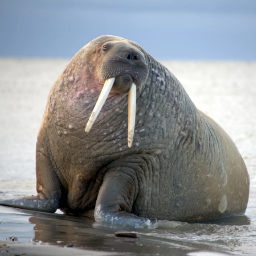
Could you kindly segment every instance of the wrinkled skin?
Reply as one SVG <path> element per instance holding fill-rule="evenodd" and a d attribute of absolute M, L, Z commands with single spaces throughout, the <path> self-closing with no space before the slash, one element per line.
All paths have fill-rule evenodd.
<path fill-rule="evenodd" d="M 76 54 L 51 89 L 38 137 L 36 153 L 37 196 L 33 197 L 6 201 L 0 204 L 41 211 L 54 212 L 59 208 L 67 214 L 94 216 L 96 221 L 136 227 L 150 226 L 154 219 L 188 221 L 207 220 L 244 213 L 247 205 L 249 189 L 249 177 L 243 160 L 231 139 L 218 124 L 197 109 L 177 79 L 163 66 L 154 59 L 137 44 L 119 37 L 102 36 L 89 43 Z M 137 86 L 137 107 L 135 133 L 132 148 L 127 147 L 127 93 L 133 81 Z M 99 115 L 88 134 L 84 129 L 106 79 L 116 77 L 115 83 Z"/>

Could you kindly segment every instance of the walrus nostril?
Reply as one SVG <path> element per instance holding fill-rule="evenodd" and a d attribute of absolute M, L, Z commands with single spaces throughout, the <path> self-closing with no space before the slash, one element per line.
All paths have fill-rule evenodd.
<path fill-rule="evenodd" d="M 134 60 L 139 60 L 138 56 L 136 54 L 133 59 Z"/>
<path fill-rule="evenodd" d="M 137 54 L 134 52 L 129 52 L 126 57 L 128 60 L 139 60 L 138 54 Z"/>

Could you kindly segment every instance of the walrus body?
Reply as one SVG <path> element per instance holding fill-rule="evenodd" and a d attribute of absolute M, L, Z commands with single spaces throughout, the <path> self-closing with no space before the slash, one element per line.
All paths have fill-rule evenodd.
<path fill-rule="evenodd" d="M 232 140 L 218 124 L 197 109 L 177 79 L 166 69 L 136 43 L 115 36 L 103 36 L 94 40 L 84 47 L 76 54 L 53 86 L 49 95 L 46 109 L 38 136 L 36 152 L 37 196 L 5 201 L 0 204 L 48 212 L 54 212 L 59 208 L 67 214 L 86 215 L 93 213 L 96 221 L 138 227 L 150 225 L 150 219 L 189 221 L 208 220 L 244 213 L 247 205 L 249 189 L 249 177 L 244 162 Z M 133 81 L 137 87 L 137 105 L 135 130 L 132 147 L 127 147 L 127 93 Z M 104 81 L 115 76 L 115 83 L 97 119 L 89 133 L 85 133 L 84 128 L 101 91 Z"/>

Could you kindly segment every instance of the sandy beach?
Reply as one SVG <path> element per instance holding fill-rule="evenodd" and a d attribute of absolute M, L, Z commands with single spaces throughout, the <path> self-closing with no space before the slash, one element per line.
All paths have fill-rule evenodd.
<path fill-rule="evenodd" d="M 125 230 L 138 232 L 140 239 L 122 238 L 115 237 L 115 231 L 121 231 L 120 227 L 102 226 L 89 219 L 67 216 L 59 213 L 55 214 L 47 214 L 4 207 L 0 206 L 0 255 L 186 255 L 190 256 L 203 255 L 234 255 L 256 255 L 256 112 L 256 62 L 172 61 L 161 62 L 180 80 L 190 97 L 197 107 L 215 120 L 224 128 L 234 141 L 244 159 L 250 175 L 250 196 L 247 210 L 245 216 L 229 218 L 214 222 L 193 224 L 174 222 L 169 222 L 159 229 L 151 229 Z M 35 148 L 37 134 L 45 107 L 47 97 L 51 87 L 69 60 L 25 59 L 9 59 L 1 58 L 0 63 L 0 200 L 20 196 L 35 194 Z M 13 241 L 8 237 L 16 237 L 19 241 Z M 71 244 L 75 247 L 66 247 Z"/>

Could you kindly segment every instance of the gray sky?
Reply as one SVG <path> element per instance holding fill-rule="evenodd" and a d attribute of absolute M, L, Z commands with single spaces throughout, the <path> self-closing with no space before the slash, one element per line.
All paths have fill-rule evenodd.
<path fill-rule="evenodd" d="M 244 60 L 256 60 L 256 0 L 216 0 L 212 1 L 202 0 L 130 0 L 126 1 L 116 0 L 26 0 L 0 0 L 0 56 L 21 57 L 39 57 L 70 58 L 82 47 L 93 39 L 101 35 L 108 34 L 120 36 L 137 42 L 153 56 L 158 59 L 163 59 Z"/>

